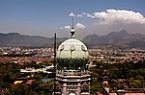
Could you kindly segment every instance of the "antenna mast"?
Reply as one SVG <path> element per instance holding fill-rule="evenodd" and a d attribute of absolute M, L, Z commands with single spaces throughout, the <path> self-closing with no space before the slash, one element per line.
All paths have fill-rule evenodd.
<path fill-rule="evenodd" d="M 56 95 L 56 92 L 55 94 L 56 90 L 56 77 L 55 79 L 56 75 L 56 34 L 55 32 L 54 39 L 54 73 L 53 71 L 54 75 L 54 95 Z"/>
<path fill-rule="evenodd" d="M 75 32 L 74 27 L 74 19 L 72 17 L 72 21 L 71 34 L 71 38 L 72 38 L 76 37 L 74 36 Z"/>
<path fill-rule="evenodd" d="M 74 19 L 72 17 L 72 29 L 74 29 Z"/>

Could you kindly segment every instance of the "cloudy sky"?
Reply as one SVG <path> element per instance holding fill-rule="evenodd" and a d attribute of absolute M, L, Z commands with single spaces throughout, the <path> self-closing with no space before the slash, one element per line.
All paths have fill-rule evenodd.
<path fill-rule="evenodd" d="M 90 34 L 104 35 L 110 32 L 115 31 L 119 31 L 123 29 L 124 29 L 131 33 L 140 33 L 145 34 L 145 0 L 0 0 L 0 33 L 6 33 L 17 32 L 26 35 L 35 35 L 39 36 L 52 37 L 55 32 L 56 32 L 59 37 L 69 36 L 69 31 L 71 24 L 71 19 L 74 18 L 74 26 L 76 30 L 76 36 L 82 38 Z"/>

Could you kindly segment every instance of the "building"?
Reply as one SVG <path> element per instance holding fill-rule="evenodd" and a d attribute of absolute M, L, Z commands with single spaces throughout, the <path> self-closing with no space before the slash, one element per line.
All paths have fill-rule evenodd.
<path fill-rule="evenodd" d="M 55 91 L 57 94 L 55 95 L 90 95 L 90 72 L 88 70 L 88 66 L 86 64 L 88 63 L 89 55 L 87 47 L 79 40 L 75 38 L 74 33 L 75 35 L 75 31 L 73 27 L 71 29 L 71 38 L 68 39 L 63 42 L 58 48 L 56 54 L 57 65 L 56 76 L 56 87 Z"/>

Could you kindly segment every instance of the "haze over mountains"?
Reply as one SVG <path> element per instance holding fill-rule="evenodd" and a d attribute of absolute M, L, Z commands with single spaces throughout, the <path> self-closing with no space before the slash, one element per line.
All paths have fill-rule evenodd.
<path fill-rule="evenodd" d="M 34 36 L 22 35 L 18 33 L 12 33 L 2 34 L 1 32 L 0 37 L 0 46 L 31 46 L 35 47 L 48 46 L 52 47 L 53 45 L 54 39 L 53 38 L 49 38 L 38 36 Z M 67 38 L 57 38 L 58 42 L 60 41 L 61 42 Z"/>
<path fill-rule="evenodd" d="M 106 35 L 102 36 L 98 36 L 95 34 L 86 36 L 84 39 L 84 42 L 88 44 L 89 45 L 105 44 L 114 45 L 120 47 L 135 48 L 145 48 L 145 35 L 139 34 L 130 34 L 126 31 L 124 30 L 122 30 L 118 32 L 112 32 Z"/>
<path fill-rule="evenodd" d="M 145 48 L 145 35 L 139 34 L 130 34 L 126 31 L 124 30 L 122 30 L 118 32 L 112 32 L 108 34 L 103 36 L 99 36 L 95 34 L 89 35 L 85 37 L 82 41 L 86 43 L 89 46 L 103 45 L 112 45 L 120 47 L 135 48 Z M 18 33 L 12 33 L 2 34 L 1 32 L 0 37 L 0 46 L 34 46 L 32 47 L 39 46 L 54 46 L 52 45 L 53 43 L 53 38 L 49 38 L 38 36 L 34 36 L 22 35 Z M 67 38 L 57 38 L 58 43 L 59 43 L 65 40 Z"/>

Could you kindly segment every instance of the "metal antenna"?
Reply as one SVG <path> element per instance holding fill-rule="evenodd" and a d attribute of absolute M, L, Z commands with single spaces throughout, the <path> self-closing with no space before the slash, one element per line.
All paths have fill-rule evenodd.
<path fill-rule="evenodd" d="M 54 95 L 56 95 L 55 91 L 56 93 L 56 77 L 55 79 L 56 75 L 56 34 L 55 32 L 54 39 Z"/>
<path fill-rule="evenodd" d="M 72 17 L 72 21 L 71 34 L 71 38 L 72 38 L 76 37 L 74 36 L 75 32 L 74 27 L 74 19 Z"/>
<path fill-rule="evenodd" d="M 74 29 L 74 19 L 72 17 L 72 29 Z"/>

